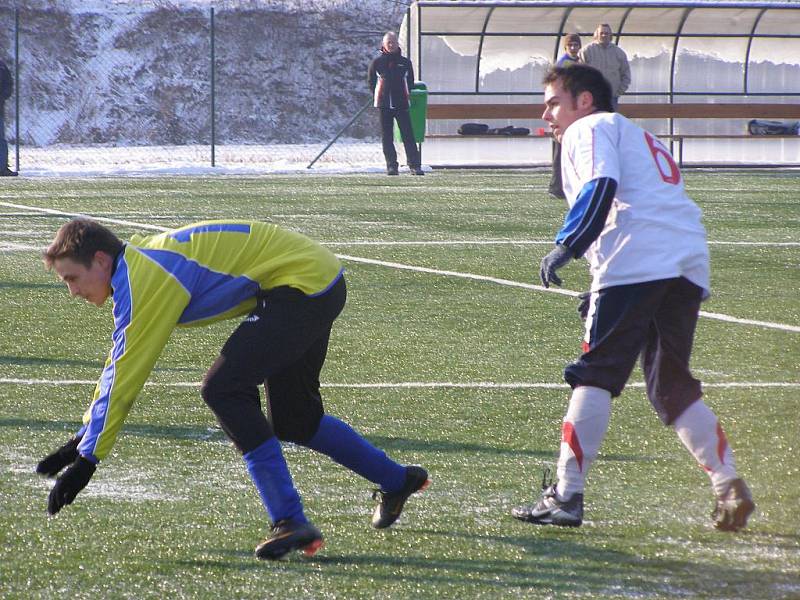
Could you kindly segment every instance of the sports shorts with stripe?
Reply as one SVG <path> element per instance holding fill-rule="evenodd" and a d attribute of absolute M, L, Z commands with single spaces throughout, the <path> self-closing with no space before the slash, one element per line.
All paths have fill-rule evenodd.
<path fill-rule="evenodd" d="M 614 397 L 620 395 L 630 376 L 637 359 L 641 360 L 648 398 L 662 421 L 669 425 L 690 405 L 702 396 L 700 382 L 691 375 L 689 363 L 703 290 L 684 277 L 668 279 L 606 288 L 592 294 L 586 322 L 586 336 L 583 353 L 578 360 L 566 367 L 564 377 L 571 387 L 592 386 L 607 390 Z"/>

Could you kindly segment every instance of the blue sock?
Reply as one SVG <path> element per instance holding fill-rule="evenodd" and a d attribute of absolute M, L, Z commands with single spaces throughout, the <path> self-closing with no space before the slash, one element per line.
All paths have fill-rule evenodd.
<path fill-rule="evenodd" d="M 300 497 L 294 486 L 278 440 L 273 436 L 253 450 L 243 455 L 249 473 L 272 522 L 276 523 L 284 519 L 289 519 L 302 523 L 307 522 Z"/>
<path fill-rule="evenodd" d="M 345 422 L 329 415 L 324 415 L 320 422 L 319 429 L 311 440 L 305 444 L 309 448 L 327 455 L 335 461 L 368 480 L 379 485 L 384 491 L 391 492 L 399 490 L 405 484 L 406 468 L 392 460 L 381 450 L 371 444 Z"/>

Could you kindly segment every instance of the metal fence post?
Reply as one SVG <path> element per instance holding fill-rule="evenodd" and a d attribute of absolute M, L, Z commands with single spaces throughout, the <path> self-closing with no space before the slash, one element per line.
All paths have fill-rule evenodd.
<path fill-rule="evenodd" d="M 211 166 L 215 167 L 215 77 L 215 30 L 214 7 L 210 7 L 210 59 L 211 63 L 210 67 L 210 85 L 211 107 Z"/>
<path fill-rule="evenodd" d="M 19 63 L 19 8 L 15 8 L 15 13 L 15 68 L 15 137 L 16 141 L 15 146 L 15 155 L 16 171 L 19 172 L 20 164 L 20 94 Z M 5 132 L 0 132 L 3 136 Z"/>

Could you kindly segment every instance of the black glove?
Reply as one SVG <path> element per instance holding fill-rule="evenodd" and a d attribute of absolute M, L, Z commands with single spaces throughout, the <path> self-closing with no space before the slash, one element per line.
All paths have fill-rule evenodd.
<path fill-rule="evenodd" d="M 540 278 L 545 288 L 549 288 L 550 283 L 560 286 L 562 281 L 555 272 L 566 265 L 573 257 L 572 251 L 567 247 L 561 244 L 557 244 L 555 248 L 547 255 L 542 259 L 540 269 Z"/>
<path fill-rule="evenodd" d="M 71 504 L 77 495 L 88 483 L 96 469 L 95 464 L 80 455 L 64 472 L 57 480 L 49 495 L 47 511 L 50 515 L 54 515 L 60 511 L 65 505 Z"/>
<path fill-rule="evenodd" d="M 582 321 L 585 321 L 587 318 L 590 305 L 591 292 L 590 291 L 579 294 L 578 299 L 579 297 L 580 302 L 577 308 L 577 311 Z"/>
<path fill-rule="evenodd" d="M 78 457 L 78 453 L 77 448 L 81 438 L 76 436 L 72 438 L 63 446 L 40 461 L 36 468 L 36 472 L 49 477 L 53 477 L 59 473 L 63 468 L 75 461 Z"/>

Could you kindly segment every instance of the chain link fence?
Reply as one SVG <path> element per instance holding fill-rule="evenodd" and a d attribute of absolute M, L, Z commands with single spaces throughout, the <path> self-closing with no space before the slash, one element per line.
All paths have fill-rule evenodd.
<path fill-rule="evenodd" d="M 387 0 L 385 10 L 376 11 L 380 3 L 341 2 L 319 7 L 313 1 L 289 7 L 284 3 L 245 3 L 214 8 L 156 2 L 147 6 L 141 3 L 74 6 L 68 8 L 52 1 L 11 8 L 0 7 L 0 54 L 15 75 L 15 95 L 5 103 L 6 129 L 12 167 L 18 156 L 20 172 L 94 174 L 183 168 L 189 171 L 224 169 L 245 172 L 304 169 L 369 100 L 365 72 L 385 30 L 394 29 L 403 17 L 405 5 Z M 314 169 L 351 167 L 359 169 L 383 166 L 377 114 L 370 108 L 362 112 L 314 164 Z"/>

